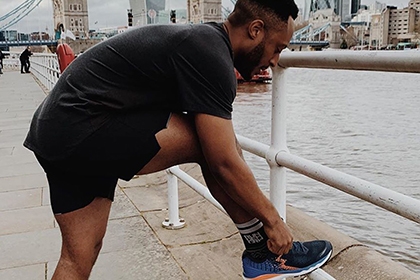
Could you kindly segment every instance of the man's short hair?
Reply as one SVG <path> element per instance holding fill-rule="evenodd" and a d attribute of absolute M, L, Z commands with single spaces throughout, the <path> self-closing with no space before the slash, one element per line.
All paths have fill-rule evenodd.
<path fill-rule="evenodd" d="M 240 26 L 252 21 L 256 19 L 260 19 L 264 21 L 266 25 L 265 28 L 267 29 L 274 28 L 278 28 L 281 23 L 287 23 L 290 16 L 291 18 L 296 19 L 299 11 L 297 6 L 294 0 L 237 0 L 233 12 L 229 15 L 228 19 L 230 23 L 234 26 Z"/>

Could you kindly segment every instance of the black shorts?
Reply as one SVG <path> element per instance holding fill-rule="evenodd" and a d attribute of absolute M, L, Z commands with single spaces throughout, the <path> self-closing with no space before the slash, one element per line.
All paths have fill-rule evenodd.
<path fill-rule="evenodd" d="M 169 112 L 150 112 L 137 112 L 127 113 L 110 118 L 101 128 L 79 146 L 74 154 L 68 158 L 62 160 L 50 161 L 37 154 L 36 156 L 47 175 L 50 191 L 51 206 L 54 214 L 67 213 L 84 207 L 93 201 L 95 197 L 105 197 L 113 201 L 115 189 L 118 179 L 130 180 L 136 174 L 155 156 L 160 149 L 155 134 L 166 127 L 170 116 Z"/>

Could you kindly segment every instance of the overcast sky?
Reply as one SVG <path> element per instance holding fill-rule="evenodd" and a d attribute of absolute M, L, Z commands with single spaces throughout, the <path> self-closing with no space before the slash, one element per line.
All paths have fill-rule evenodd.
<path fill-rule="evenodd" d="M 96 29 L 106 27 L 122 26 L 127 25 L 127 10 L 129 8 L 129 0 L 88 0 L 89 21 L 90 29 Z M 27 33 L 35 31 L 44 31 L 48 30 L 48 33 L 53 34 L 52 0 L 43 0 L 40 5 L 33 10 L 29 15 L 13 26 L 7 29 L 16 30 Z M 23 0 L 0 0 L 0 18 L 17 7 L 25 1 Z M 390 5 L 394 5 L 400 8 L 408 6 L 409 0 L 379 0 L 379 2 L 384 2 Z M 186 7 L 186 0 L 171 0 L 171 8 L 175 9 Z M 223 6 L 228 8 L 233 6 L 230 0 L 222 0 Z M 361 0 L 363 4 L 368 5 L 374 2 L 374 0 Z M 303 7 L 304 0 L 295 0 L 299 7 Z M 8 23 L 10 19 L 1 21 L 0 22 L 0 27 Z"/>

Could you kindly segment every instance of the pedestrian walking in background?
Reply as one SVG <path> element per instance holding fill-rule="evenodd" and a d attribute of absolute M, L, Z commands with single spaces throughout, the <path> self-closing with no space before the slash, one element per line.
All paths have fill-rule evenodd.
<path fill-rule="evenodd" d="M 22 74 L 26 73 L 30 73 L 30 62 L 29 58 L 32 54 L 32 52 L 30 50 L 30 46 L 27 46 L 27 47 L 21 54 L 19 58 L 20 58 L 21 66 L 21 72 Z"/>
<path fill-rule="evenodd" d="M 3 64 L 3 60 L 5 57 L 5 55 L 3 53 L 1 49 L 0 50 L 0 74 L 3 74 L 3 67 L 4 69 Z"/>

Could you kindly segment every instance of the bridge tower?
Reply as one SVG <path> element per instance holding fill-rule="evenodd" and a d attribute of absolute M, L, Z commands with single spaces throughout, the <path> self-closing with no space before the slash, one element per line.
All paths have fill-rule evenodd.
<path fill-rule="evenodd" d="M 188 22 L 193 23 L 200 23 L 212 21 L 221 22 L 222 20 L 222 0 L 187 0 L 187 12 Z"/>
<path fill-rule="evenodd" d="M 335 21 L 330 22 L 331 26 L 329 38 L 330 48 L 334 49 L 338 49 L 340 48 L 341 40 L 341 35 L 340 30 L 341 32 L 340 24 L 342 23 Z"/>
<path fill-rule="evenodd" d="M 88 14 L 88 9 L 87 0 L 53 0 L 53 6 L 54 26 L 56 33 L 56 39 L 60 39 L 59 38 L 61 32 L 69 30 L 75 35 L 76 39 L 88 38 L 89 29 Z"/>

